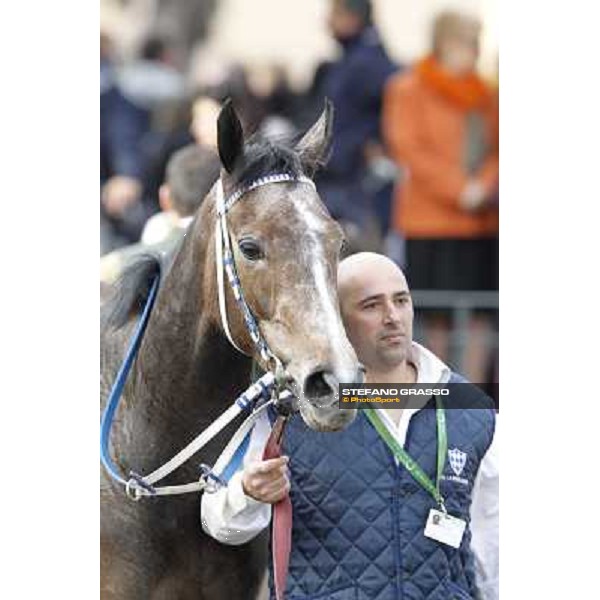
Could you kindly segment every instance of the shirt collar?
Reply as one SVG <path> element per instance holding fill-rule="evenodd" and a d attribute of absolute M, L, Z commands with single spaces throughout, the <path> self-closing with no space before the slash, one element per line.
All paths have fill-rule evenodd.
<path fill-rule="evenodd" d="M 448 382 L 450 378 L 451 372 L 450 368 L 430 351 L 423 346 L 413 341 L 412 344 L 410 361 L 415 367 L 417 371 L 417 384 L 444 384 Z M 396 426 L 384 409 L 376 409 L 391 431 L 397 431 Z M 404 423 L 408 423 L 411 417 L 418 412 L 422 408 L 405 408 L 403 418 Z"/>
<path fill-rule="evenodd" d="M 446 383 L 450 380 L 451 370 L 447 365 L 426 348 L 416 342 L 412 341 L 412 346 L 411 361 L 417 371 L 417 379 L 416 383 L 423 384 L 429 384 Z"/>

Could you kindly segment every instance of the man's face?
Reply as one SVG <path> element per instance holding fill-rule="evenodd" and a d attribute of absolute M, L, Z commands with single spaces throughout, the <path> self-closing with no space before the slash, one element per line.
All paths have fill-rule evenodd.
<path fill-rule="evenodd" d="M 343 1 L 339 0 L 334 0 L 331 4 L 328 20 L 328 26 L 331 33 L 337 41 L 342 41 L 355 35 L 359 32 L 362 26 L 362 20 L 354 13 L 345 8 Z"/>
<path fill-rule="evenodd" d="M 341 311 L 347 333 L 360 361 L 369 369 L 378 370 L 396 367 L 406 360 L 412 343 L 413 311 L 412 301 L 406 280 L 401 271 L 390 262 L 380 261 L 376 264 L 361 264 L 353 273 L 351 277 L 346 277 L 340 286 Z"/>
<path fill-rule="evenodd" d="M 207 97 L 202 97 L 195 100 L 192 109 L 192 122 L 190 126 L 190 131 L 196 142 L 200 145 L 216 149 L 217 147 L 217 122 L 220 111 L 220 105 L 215 101 Z"/>
<path fill-rule="evenodd" d="M 444 65 L 455 74 L 461 76 L 467 75 L 475 70 L 479 54 L 480 25 L 478 21 L 474 19 L 466 17 L 460 17 L 451 29 L 441 36 L 440 43 L 440 53 L 439 57 Z"/>
<path fill-rule="evenodd" d="M 453 72 L 458 75 L 467 75 L 475 70 L 479 54 L 479 48 L 477 38 L 469 36 L 459 37 L 457 36 L 446 40 L 442 47 L 442 60 L 447 67 Z"/>

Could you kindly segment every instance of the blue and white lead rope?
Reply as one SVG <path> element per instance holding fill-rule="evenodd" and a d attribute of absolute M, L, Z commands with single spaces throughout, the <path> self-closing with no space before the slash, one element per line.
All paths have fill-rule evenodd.
<path fill-rule="evenodd" d="M 144 496 L 156 496 L 198 492 L 204 490 L 211 491 L 215 488 L 210 480 L 226 483 L 234 471 L 227 466 L 232 463 L 238 465 L 242 457 L 252 428 L 259 417 L 275 400 L 269 400 L 275 381 L 274 375 L 269 371 L 242 393 L 228 409 L 224 412 L 207 428 L 165 464 L 146 476 L 131 474 L 126 484 L 126 493 L 132 499 L 137 500 Z M 155 487 L 155 484 L 186 462 L 218 434 L 225 427 L 241 413 L 251 411 L 251 413 L 236 432 L 221 454 L 213 469 L 203 474 L 198 481 L 178 485 Z M 261 401 L 265 403 L 255 410 L 256 405 Z"/>
<path fill-rule="evenodd" d="M 127 375 L 137 352 L 158 288 L 159 276 L 154 282 L 140 321 L 127 353 L 127 357 L 114 384 L 102 419 L 101 432 L 101 460 L 109 475 L 118 482 L 125 485 L 125 491 L 130 498 L 137 500 L 144 496 L 154 496 L 178 494 L 214 489 L 213 482 L 222 483 L 226 482 L 242 460 L 252 427 L 258 418 L 275 400 L 268 400 L 257 410 L 253 410 L 259 400 L 266 400 L 276 384 L 276 376 L 269 371 L 250 387 L 214 422 L 168 462 L 146 476 L 130 472 L 128 481 L 124 479 L 112 461 L 108 448 L 111 426 Z M 314 187 L 313 181 L 305 177 L 296 178 L 286 174 L 276 174 L 256 180 L 235 192 L 225 202 L 221 179 L 217 184 L 217 217 L 215 241 L 220 312 L 225 332 L 232 345 L 243 353 L 233 340 L 228 327 L 223 280 L 223 270 L 225 270 L 236 300 L 242 311 L 246 325 L 263 361 L 269 366 L 270 359 L 274 359 L 277 367 L 281 368 L 281 363 L 270 351 L 244 298 L 234 262 L 226 220 L 226 213 L 245 193 L 264 185 L 282 182 L 300 182 L 307 183 Z M 155 487 L 156 483 L 164 478 L 185 462 L 203 447 L 242 411 L 253 411 L 234 435 L 221 454 L 213 470 L 208 469 L 198 481 L 181 485 Z M 291 393 L 284 389 L 279 399 Z M 222 472 L 220 477 L 214 472 Z"/>

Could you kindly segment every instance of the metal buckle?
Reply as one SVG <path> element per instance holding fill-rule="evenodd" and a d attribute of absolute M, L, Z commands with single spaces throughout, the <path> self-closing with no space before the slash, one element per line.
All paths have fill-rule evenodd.
<path fill-rule="evenodd" d="M 447 515 L 448 514 L 443 497 L 440 497 L 439 505 L 443 513 Z"/>
<path fill-rule="evenodd" d="M 199 468 L 201 472 L 199 480 L 203 485 L 203 490 L 209 494 L 214 493 L 223 487 L 227 487 L 227 482 L 225 481 L 216 474 L 209 465 L 202 463 Z"/>
<path fill-rule="evenodd" d="M 278 415 L 288 419 L 296 410 L 294 405 L 295 401 L 295 397 L 289 390 L 285 389 L 280 393 L 278 395 L 274 402 L 274 407 Z"/>
<path fill-rule="evenodd" d="M 274 407 L 279 416 L 289 418 L 297 409 L 295 405 L 296 397 L 289 388 L 290 385 L 294 385 L 280 360 L 275 355 L 271 355 L 270 364 L 269 366 L 274 375 L 274 383 L 271 394 Z"/>
<path fill-rule="evenodd" d="M 156 491 L 153 486 L 147 483 L 142 476 L 130 470 L 129 477 L 130 477 L 125 486 L 125 492 L 128 498 L 136 502 L 140 500 L 143 495 L 141 491 L 142 489 L 147 491 L 151 497 L 156 495 Z"/>

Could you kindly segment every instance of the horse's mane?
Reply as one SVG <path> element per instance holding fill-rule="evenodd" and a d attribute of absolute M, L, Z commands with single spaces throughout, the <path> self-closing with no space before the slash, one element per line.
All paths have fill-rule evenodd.
<path fill-rule="evenodd" d="M 306 171 L 310 172 L 316 169 L 317 165 L 307 165 L 289 142 L 284 138 L 277 140 L 270 140 L 255 134 L 245 144 L 243 158 L 233 171 L 232 176 L 238 185 L 243 186 L 256 179 L 270 175 L 283 173 L 296 177 L 303 175 Z"/>
<path fill-rule="evenodd" d="M 145 249 L 143 253 L 131 260 L 113 286 L 108 298 L 104 304 L 101 316 L 101 328 L 120 329 L 132 315 L 141 311 L 148 297 L 152 282 L 155 276 L 163 271 L 165 259 L 162 253 Z"/>

